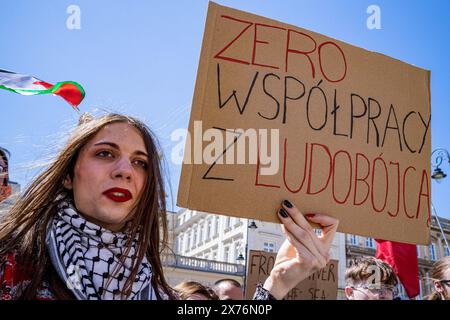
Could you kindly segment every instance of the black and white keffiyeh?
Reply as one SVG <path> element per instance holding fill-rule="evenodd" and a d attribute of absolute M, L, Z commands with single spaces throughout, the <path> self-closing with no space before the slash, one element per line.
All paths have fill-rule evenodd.
<path fill-rule="evenodd" d="M 126 243 L 129 236 L 125 233 L 109 231 L 88 221 L 77 212 L 72 202 L 69 198 L 58 200 L 58 213 L 49 224 L 47 231 L 47 246 L 52 263 L 62 280 L 79 300 L 115 300 L 124 299 L 121 292 L 127 279 L 131 273 L 133 259 L 137 253 L 137 239 L 133 239 L 131 249 L 127 254 L 125 262 L 120 268 L 118 273 L 114 275 L 122 255 L 126 253 Z M 145 256 L 140 265 L 139 271 L 132 285 L 132 290 L 128 299 L 137 300 L 152 300 L 157 298 L 151 284 L 152 271 L 151 266 Z"/>

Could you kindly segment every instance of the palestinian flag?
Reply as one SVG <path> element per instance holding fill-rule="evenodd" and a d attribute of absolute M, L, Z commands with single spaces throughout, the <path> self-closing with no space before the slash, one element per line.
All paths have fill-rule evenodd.
<path fill-rule="evenodd" d="M 0 89 L 4 89 L 23 95 L 52 94 L 60 96 L 70 104 L 74 108 L 78 110 L 77 106 L 81 103 L 85 95 L 84 89 L 77 82 L 69 81 L 59 82 L 53 85 L 53 84 L 48 83 L 29 75 L 25 75 L 5 70 L 0 69 Z"/>

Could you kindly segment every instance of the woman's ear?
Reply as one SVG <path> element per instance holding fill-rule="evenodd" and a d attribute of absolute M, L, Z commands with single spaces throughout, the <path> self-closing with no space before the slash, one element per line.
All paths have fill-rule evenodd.
<path fill-rule="evenodd" d="M 67 174 L 66 177 L 63 182 L 63 185 L 66 189 L 71 190 L 72 190 L 73 187 L 72 180 L 69 174 Z"/>
<path fill-rule="evenodd" d="M 353 291 L 353 290 L 350 286 L 346 286 L 344 290 L 346 296 L 348 300 L 354 300 Z"/>
<path fill-rule="evenodd" d="M 444 289 L 442 285 L 439 281 L 434 281 L 434 286 L 436 291 L 440 293 L 443 293 Z"/>

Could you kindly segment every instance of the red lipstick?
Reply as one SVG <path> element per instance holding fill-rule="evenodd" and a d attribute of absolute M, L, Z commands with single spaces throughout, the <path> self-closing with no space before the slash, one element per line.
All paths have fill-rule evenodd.
<path fill-rule="evenodd" d="M 132 199 L 132 197 L 131 193 L 127 189 L 117 188 L 112 188 L 103 192 L 104 195 L 112 200 L 116 202 L 125 202 Z"/>

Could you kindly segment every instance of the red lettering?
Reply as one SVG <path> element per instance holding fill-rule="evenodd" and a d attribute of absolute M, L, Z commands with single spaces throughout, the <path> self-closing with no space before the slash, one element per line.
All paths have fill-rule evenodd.
<path fill-rule="evenodd" d="M 254 34 L 253 49 L 252 60 L 252 64 L 255 65 L 277 69 L 279 69 L 279 67 L 270 65 L 260 64 L 255 62 L 256 54 L 257 43 L 265 44 L 269 44 L 269 42 L 265 41 L 258 40 L 257 35 L 257 28 L 258 26 L 270 28 L 273 28 L 281 30 L 287 30 L 285 29 L 280 27 L 263 24 L 255 23 L 254 28 Z"/>
<path fill-rule="evenodd" d="M 284 143 L 284 152 L 283 171 L 283 176 L 284 186 L 292 193 L 298 193 L 302 188 L 306 178 L 306 171 L 308 159 L 308 143 L 305 144 L 305 160 L 303 176 L 302 182 L 298 188 L 294 190 L 289 187 L 286 180 L 286 175 L 287 149 L 287 138 L 285 138 Z"/>
<path fill-rule="evenodd" d="M 223 15 L 221 17 L 226 19 L 230 19 L 230 20 L 248 24 L 238 35 L 221 50 L 213 57 L 216 58 L 221 59 L 238 63 L 249 65 L 250 63 L 247 61 L 237 59 L 229 57 L 223 56 L 222 57 L 222 53 L 228 49 L 231 45 L 245 33 L 253 24 L 252 22 L 238 19 L 229 16 Z"/>
<path fill-rule="evenodd" d="M 403 175 L 403 199 L 404 211 L 407 217 L 413 219 L 414 217 L 414 215 L 411 215 L 411 217 L 408 213 L 406 203 L 406 197 L 405 193 L 406 189 L 406 177 L 409 170 L 412 169 L 415 171 L 417 170 L 414 167 L 410 166 L 405 170 L 405 171 Z"/>
<path fill-rule="evenodd" d="M 343 80 L 345 78 L 347 70 L 347 64 L 344 52 L 343 51 L 336 43 L 329 41 L 321 44 L 318 49 L 319 63 L 320 68 L 323 75 L 329 82 L 339 82 Z M 321 49 L 326 45 L 332 45 L 334 46 L 338 49 L 342 56 L 344 64 L 344 72 L 341 78 L 337 79 L 338 80 L 333 80 L 328 77 L 324 71 L 322 64 L 322 58 Z M 336 65 L 336 60 L 333 60 L 333 65 Z"/>
<path fill-rule="evenodd" d="M 279 188 L 281 187 L 277 185 L 263 184 L 259 183 L 259 179 L 260 163 L 260 151 L 259 140 L 258 142 L 257 159 L 256 171 L 255 186 L 271 187 L 275 188 Z"/>
<path fill-rule="evenodd" d="M 429 185 L 428 183 L 429 179 L 426 170 L 423 170 L 422 175 L 420 190 L 418 204 L 416 214 L 416 220 L 419 216 L 419 214 L 421 202 L 421 197 L 424 196 L 427 198 L 427 202 L 428 216 L 427 222 L 429 225 L 430 221 L 431 214 L 430 209 L 430 198 Z M 426 185 L 426 193 L 422 193 L 424 181 L 425 181 Z"/>
<path fill-rule="evenodd" d="M 350 154 L 347 151 L 341 150 L 337 152 L 336 152 L 333 158 L 333 170 L 332 181 L 332 191 L 333 197 L 336 202 L 340 204 L 344 204 L 347 200 L 351 192 L 352 178 L 352 162 Z M 349 186 L 347 194 L 344 199 L 343 201 L 338 200 L 335 194 L 335 176 L 336 170 L 335 168 L 337 155 L 339 154 L 342 153 L 346 154 L 349 160 L 349 167 L 350 171 L 349 180 Z"/>
<path fill-rule="evenodd" d="M 387 197 L 389 190 L 389 181 L 386 163 L 385 162 L 381 157 L 379 157 L 374 159 L 372 169 L 372 181 L 371 196 L 371 200 L 373 209 L 377 212 L 380 212 L 384 210 L 386 206 L 387 202 Z M 386 181 L 385 179 L 386 184 L 386 188 L 384 204 L 382 208 L 381 209 L 377 209 L 375 205 L 374 196 L 374 190 L 376 189 L 374 183 L 376 164 L 377 161 L 382 161 L 383 164 L 385 169 L 385 173 Z"/>
<path fill-rule="evenodd" d="M 302 32 L 300 32 L 290 29 L 288 29 L 287 34 L 287 42 L 285 56 L 285 72 L 289 71 L 288 70 L 288 61 L 289 53 L 294 53 L 303 55 L 307 57 L 312 69 L 312 77 L 315 78 L 315 67 L 313 62 L 309 54 L 313 53 L 316 49 L 317 48 L 317 44 L 315 40 L 310 36 Z M 314 43 L 314 47 L 312 50 L 308 51 L 303 51 L 291 49 L 290 46 L 291 32 L 304 36 L 310 39 Z"/>
<path fill-rule="evenodd" d="M 368 177 L 370 173 L 370 162 L 367 157 L 364 154 L 358 153 L 356 155 L 355 182 L 354 185 L 354 199 L 353 204 L 356 205 L 362 205 L 367 199 L 369 195 L 370 187 L 366 180 L 367 180 Z M 362 201 L 358 203 L 356 201 L 357 195 L 358 181 L 361 181 L 365 183 L 367 187 L 367 191 L 366 196 L 363 201 Z M 366 161 L 367 165 L 367 175 L 363 178 L 358 178 L 359 166 L 359 160 L 358 162 L 359 157 L 363 157 Z"/>
<path fill-rule="evenodd" d="M 397 162 L 390 162 L 391 165 L 396 165 L 397 167 L 397 188 L 397 206 L 395 214 L 391 213 L 388 209 L 388 213 L 391 217 L 395 217 L 397 216 L 399 211 L 400 193 L 400 174 L 399 163 Z"/>
<path fill-rule="evenodd" d="M 309 171 L 309 175 L 307 193 L 309 195 L 315 195 L 320 193 L 324 190 L 326 189 L 330 180 L 332 172 L 332 157 L 328 147 L 325 145 L 314 143 L 311 144 L 311 149 L 310 154 L 311 154 Z M 313 160 L 313 153 L 315 145 L 323 148 L 326 152 L 328 156 L 329 160 L 329 168 L 328 175 L 326 183 L 322 188 L 317 191 L 313 192 L 311 191 L 312 171 L 314 161 Z"/>

